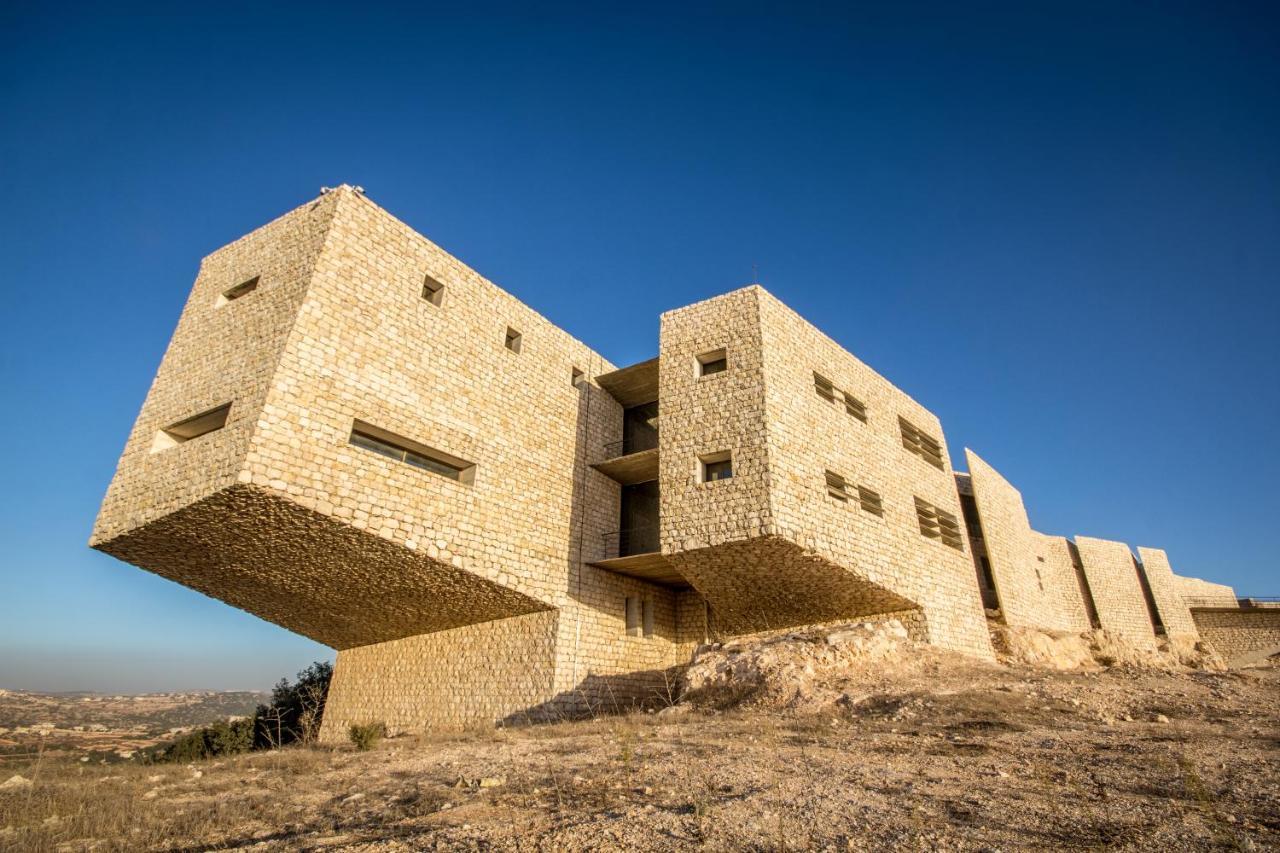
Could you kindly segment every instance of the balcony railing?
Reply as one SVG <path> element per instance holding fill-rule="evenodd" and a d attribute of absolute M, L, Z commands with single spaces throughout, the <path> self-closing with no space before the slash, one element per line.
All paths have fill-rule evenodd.
<path fill-rule="evenodd" d="M 602 535 L 602 548 L 605 559 L 658 552 L 660 548 L 659 530 L 657 524 L 653 524 L 609 532 Z"/>
<path fill-rule="evenodd" d="M 657 432 L 650 434 L 641 434 L 617 441 L 604 444 L 604 460 L 608 460 L 655 448 L 658 446 Z"/>

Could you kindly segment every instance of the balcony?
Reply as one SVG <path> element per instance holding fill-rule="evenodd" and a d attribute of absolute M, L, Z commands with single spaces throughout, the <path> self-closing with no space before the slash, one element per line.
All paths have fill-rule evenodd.
<path fill-rule="evenodd" d="M 593 566 L 616 573 L 681 590 L 691 588 L 687 580 L 661 555 L 658 526 L 654 524 L 624 529 L 603 534 L 598 545 L 603 557 L 591 562 Z"/>

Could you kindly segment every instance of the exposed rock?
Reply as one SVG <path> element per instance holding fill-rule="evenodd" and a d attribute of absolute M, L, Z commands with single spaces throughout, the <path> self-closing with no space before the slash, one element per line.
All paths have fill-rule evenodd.
<path fill-rule="evenodd" d="M 0 789 L 7 790 L 11 790 L 26 789 L 32 787 L 34 783 L 30 780 L 20 775 L 14 775 L 0 785 Z"/>

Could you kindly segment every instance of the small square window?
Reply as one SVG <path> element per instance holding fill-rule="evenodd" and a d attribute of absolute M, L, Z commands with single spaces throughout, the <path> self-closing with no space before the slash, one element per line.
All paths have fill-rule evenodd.
<path fill-rule="evenodd" d="M 421 295 L 424 300 L 437 307 L 442 305 L 444 290 L 444 285 L 428 273 L 424 278 L 423 288 Z"/>
<path fill-rule="evenodd" d="M 581 388 L 586 384 L 586 380 L 584 372 L 578 368 L 574 367 L 571 374 L 571 383 L 574 387 Z"/>
<path fill-rule="evenodd" d="M 254 276 L 254 277 L 242 282 L 220 294 L 217 301 L 217 306 L 219 307 L 247 295 L 252 292 L 258 287 L 260 280 L 260 276 Z"/>
<path fill-rule="evenodd" d="M 727 352 L 726 348 L 721 348 L 696 356 L 697 376 L 707 376 L 725 372 L 727 368 Z"/>
<path fill-rule="evenodd" d="M 520 333 L 512 328 L 508 327 L 506 331 L 504 344 L 507 349 L 516 353 L 520 353 L 522 346 L 522 337 Z"/>
<path fill-rule="evenodd" d="M 700 457 L 700 481 L 708 483 L 732 478 L 733 474 L 730 453 L 726 451 Z"/>

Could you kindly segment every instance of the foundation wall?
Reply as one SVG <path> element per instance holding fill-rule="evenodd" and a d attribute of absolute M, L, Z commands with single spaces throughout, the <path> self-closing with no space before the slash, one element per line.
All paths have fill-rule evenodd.
<path fill-rule="evenodd" d="M 1209 642 L 1229 664 L 1241 664 L 1246 659 L 1261 658 L 1269 654 L 1280 653 L 1280 610 L 1274 609 L 1244 610 L 1196 609 L 1190 610 L 1200 637 Z"/>
<path fill-rule="evenodd" d="M 487 726 L 524 714 L 551 713 L 555 700 L 554 680 L 557 613 L 547 611 L 339 651 L 322 724 L 321 739 L 327 742 L 344 742 L 351 723 L 385 722 L 389 732 L 454 731 L 470 727 Z"/>

